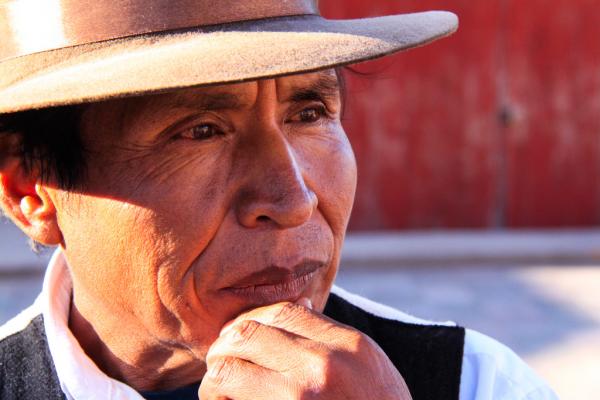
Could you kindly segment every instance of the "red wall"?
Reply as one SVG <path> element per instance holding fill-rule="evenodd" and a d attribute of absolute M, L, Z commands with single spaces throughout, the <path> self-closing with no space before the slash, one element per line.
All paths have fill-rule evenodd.
<path fill-rule="evenodd" d="M 436 9 L 450 10 L 459 15 L 462 23 L 457 34 L 426 47 L 358 66 L 358 70 L 368 73 L 366 77 L 348 73 L 349 91 L 345 125 L 355 149 L 359 166 L 359 188 L 351 226 L 353 230 L 374 229 L 488 227 L 542 227 L 587 226 L 600 223 L 600 7 L 596 0 L 437 0 L 321 0 L 321 10 L 329 18 L 351 18 Z"/>

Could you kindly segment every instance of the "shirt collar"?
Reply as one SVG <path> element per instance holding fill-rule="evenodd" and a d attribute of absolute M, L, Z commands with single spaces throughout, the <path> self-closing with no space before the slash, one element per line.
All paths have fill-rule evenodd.
<path fill-rule="evenodd" d="M 68 400 L 74 399 L 107 400 L 117 399 L 122 400 L 143 400 L 142 396 L 131 387 L 104 374 L 85 353 L 69 329 L 68 324 L 72 293 L 72 282 L 67 262 L 64 254 L 59 248 L 54 253 L 50 261 L 45 275 L 41 297 L 41 301 L 45 330 L 51 355 L 53 360 L 61 387 Z"/>

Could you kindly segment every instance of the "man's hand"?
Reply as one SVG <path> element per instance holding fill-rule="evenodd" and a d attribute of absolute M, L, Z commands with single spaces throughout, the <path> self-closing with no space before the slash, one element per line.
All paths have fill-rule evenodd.
<path fill-rule="evenodd" d="M 263 399 L 378 399 L 411 400 L 410 393 L 402 377 L 384 353 L 372 339 L 356 330 L 332 320 L 299 304 L 289 303 L 281 303 L 253 310 L 241 315 L 223 329 L 220 336 L 210 348 L 207 357 L 207 371 L 199 390 L 200 400 L 220 399 L 246 400 Z"/>

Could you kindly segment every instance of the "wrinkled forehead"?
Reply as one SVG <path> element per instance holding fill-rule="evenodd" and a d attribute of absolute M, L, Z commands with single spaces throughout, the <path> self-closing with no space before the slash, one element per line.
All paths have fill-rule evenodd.
<path fill-rule="evenodd" d="M 210 110 L 230 108 L 240 108 L 251 105 L 255 101 L 256 93 L 256 88 L 261 80 L 256 80 L 242 83 L 219 85 L 197 88 L 186 89 L 134 99 L 133 101 L 146 106 L 160 105 L 178 108 L 185 107 L 200 108 Z M 333 98 L 340 96 L 340 79 L 335 68 L 323 71 L 284 76 L 273 79 L 276 83 L 277 97 L 280 102 L 300 101 L 303 94 L 305 98 L 311 93 L 314 97 Z"/>
<path fill-rule="evenodd" d="M 113 132 L 121 131 L 125 126 L 136 126 L 136 130 L 144 130 L 146 125 L 156 125 L 156 119 L 163 119 L 166 124 L 170 118 L 176 119 L 181 112 L 199 112 L 212 111 L 239 110 L 251 108 L 256 103 L 259 83 L 266 80 L 255 80 L 242 83 L 217 85 L 183 89 L 157 94 L 111 100 L 90 104 L 84 114 L 84 127 L 89 124 L 96 125 L 100 122 L 106 126 L 105 133 L 109 135 Z M 277 100 L 282 103 L 290 103 L 306 101 L 326 101 L 336 103 L 341 101 L 341 92 L 343 85 L 340 71 L 335 69 L 326 69 L 318 72 L 288 75 L 268 80 L 274 81 L 277 94 Z"/>

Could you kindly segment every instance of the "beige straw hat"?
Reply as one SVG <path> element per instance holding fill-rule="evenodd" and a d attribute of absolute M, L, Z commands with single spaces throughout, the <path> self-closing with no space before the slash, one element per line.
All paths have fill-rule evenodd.
<path fill-rule="evenodd" d="M 351 20 L 326 20 L 319 15 L 317 0 L 0 0 L 0 113 L 102 100 L 111 98 L 153 93 L 187 87 L 237 82 L 317 70 L 367 60 L 425 44 L 454 32 L 459 24 L 453 13 L 437 11 Z"/>

